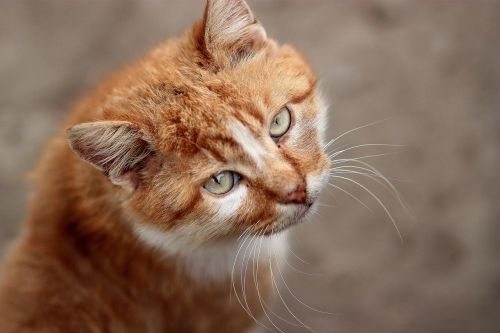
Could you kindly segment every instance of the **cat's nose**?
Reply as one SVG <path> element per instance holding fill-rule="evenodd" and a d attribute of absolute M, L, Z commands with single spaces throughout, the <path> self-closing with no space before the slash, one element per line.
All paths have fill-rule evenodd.
<path fill-rule="evenodd" d="M 282 203 L 291 204 L 306 204 L 307 200 L 306 186 L 306 182 L 305 179 L 301 179 L 294 189 L 286 194 L 284 198 L 284 202 Z"/>

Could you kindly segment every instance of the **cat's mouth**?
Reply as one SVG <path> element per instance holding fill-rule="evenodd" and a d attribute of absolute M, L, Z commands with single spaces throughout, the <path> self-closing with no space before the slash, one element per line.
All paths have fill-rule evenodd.
<path fill-rule="evenodd" d="M 260 233 L 265 236 L 278 233 L 303 222 L 310 216 L 316 207 L 315 201 L 311 201 L 305 204 L 299 204 L 287 205 L 281 208 L 284 210 L 280 218 L 267 224 L 264 228 L 261 229 Z"/>

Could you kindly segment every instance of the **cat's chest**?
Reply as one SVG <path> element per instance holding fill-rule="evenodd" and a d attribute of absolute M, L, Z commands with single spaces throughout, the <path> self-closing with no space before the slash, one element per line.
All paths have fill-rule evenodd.
<path fill-rule="evenodd" d="M 173 240 L 166 234 L 158 234 L 152 230 L 147 231 L 141 230 L 140 240 L 153 249 L 158 260 L 163 260 L 166 266 L 176 266 L 174 270 L 166 269 L 164 275 L 159 271 L 154 272 L 156 283 L 150 287 L 157 302 L 154 306 L 154 311 L 140 306 L 140 310 L 146 311 L 147 325 L 161 325 L 161 331 L 231 332 L 243 332 L 255 324 L 248 313 L 259 318 L 262 314 L 262 302 L 269 304 L 273 286 L 270 273 L 285 252 L 287 239 L 285 233 L 268 238 L 239 239 L 232 242 L 222 242 L 196 247 L 191 247 Z M 186 317 L 193 320 L 185 321 Z M 158 320 L 159 315 L 163 320 Z"/>

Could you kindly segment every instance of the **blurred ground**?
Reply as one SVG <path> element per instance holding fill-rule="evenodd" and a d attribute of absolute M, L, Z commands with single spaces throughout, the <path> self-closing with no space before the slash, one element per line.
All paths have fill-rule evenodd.
<path fill-rule="evenodd" d="M 290 269 L 286 276 L 287 284 L 304 303 L 334 313 L 330 316 L 314 312 L 298 302 L 283 288 L 282 295 L 291 310 L 306 323 L 319 332 L 500 332 L 500 191 L 498 170 L 500 142 L 500 1 L 315 1 L 255 0 L 249 2 L 271 36 L 297 46 L 310 60 L 322 81 L 324 93 L 331 105 L 330 138 L 351 129 L 381 119 L 388 120 L 345 136 L 342 144 L 383 143 L 406 144 L 405 153 L 369 160 L 395 182 L 408 201 L 417 221 L 407 217 L 394 199 L 379 185 L 361 177 L 356 178 L 375 192 L 393 214 L 404 236 L 402 244 L 390 221 L 370 195 L 348 181 L 331 180 L 371 206 L 371 212 L 342 192 L 332 190 L 325 193 L 319 215 L 312 221 L 293 230 L 293 251 L 308 264 L 291 255 L 290 262 L 299 269 L 322 276 L 306 275 Z M 0 2 L 0 217 L 0 253 L 15 235 L 23 218 L 29 185 L 22 178 L 34 165 L 44 144 L 58 127 L 71 101 L 108 73 L 135 59 L 164 38 L 181 32 L 202 15 L 202 1 L 133 0 L 127 1 L 8 0 Z M 346 153 L 349 157 L 399 150 L 394 148 L 378 147 Z M 285 332 L 302 332 L 306 330 L 275 320 Z M 274 308 L 285 318 L 287 310 L 279 301 Z"/>

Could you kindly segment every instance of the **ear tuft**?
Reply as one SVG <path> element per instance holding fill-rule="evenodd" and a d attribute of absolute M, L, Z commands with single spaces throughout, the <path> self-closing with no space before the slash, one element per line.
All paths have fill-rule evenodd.
<path fill-rule="evenodd" d="M 255 18 L 252 12 L 244 0 L 207 0 L 204 21 L 204 42 L 206 50 L 220 65 L 225 65 L 228 63 L 234 63 L 243 57 L 258 51 L 265 46 L 267 38 L 266 32 L 262 26 Z"/>
<path fill-rule="evenodd" d="M 85 123 L 76 125 L 68 130 L 68 138 L 70 146 L 81 158 L 105 173 L 114 184 L 121 185 L 137 185 L 135 184 L 129 184 L 138 178 L 130 174 L 144 159 L 151 155 L 152 151 L 150 144 L 144 140 L 138 127 L 129 122 L 121 121 L 101 121 L 97 122 Z"/>

